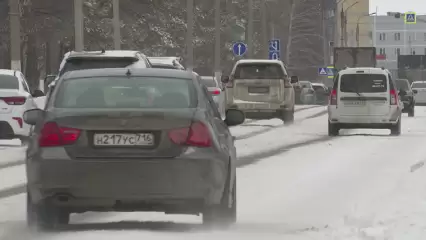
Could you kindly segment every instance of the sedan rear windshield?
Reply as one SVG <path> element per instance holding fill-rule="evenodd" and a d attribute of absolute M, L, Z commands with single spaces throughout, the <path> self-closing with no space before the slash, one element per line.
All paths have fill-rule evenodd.
<path fill-rule="evenodd" d="M 201 77 L 201 82 L 207 87 L 217 87 L 217 85 L 215 79 L 212 77 Z"/>
<path fill-rule="evenodd" d="M 101 109 L 108 108 L 194 108 L 197 104 L 196 91 L 192 81 L 190 79 L 151 77 L 90 77 L 92 78 L 71 79 L 65 80 L 62 84 L 58 86 L 58 91 L 53 105 L 58 108 L 97 108 Z"/>
<path fill-rule="evenodd" d="M 340 89 L 341 92 L 368 93 L 373 93 L 386 92 L 388 87 L 387 86 L 387 80 L 386 75 L 382 74 L 345 74 L 341 76 Z"/>
<path fill-rule="evenodd" d="M 17 77 L 9 75 L 0 75 L 0 89 L 19 89 L 19 83 Z"/>
<path fill-rule="evenodd" d="M 285 74 L 281 66 L 281 65 L 274 63 L 243 63 L 245 64 L 241 64 L 237 65 L 234 75 L 234 78 L 239 79 L 283 79 L 285 76 Z"/>
<path fill-rule="evenodd" d="M 96 57 L 91 58 L 87 57 L 82 58 L 72 58 L 68 59 L 65 65 L 61 71 L 60 76 L 67 72 L 71 71 L 80 70 L 92 69 L 115 68 L 125 68 L 133 64 L 139 60 L 131 57 L 104 57 L 106 58 Z"/>
<path fill-rule="evenodd" d="M 426 82 L 415 82 L 412 84 L 412 88 L 426 88 Z"/>
<path fill-rule="evenodd" d="M 400 90 L 408 91 L 410 88 L 409 82 L 406 80 L 397 80 L 395 81 L 397 89 Z"/>

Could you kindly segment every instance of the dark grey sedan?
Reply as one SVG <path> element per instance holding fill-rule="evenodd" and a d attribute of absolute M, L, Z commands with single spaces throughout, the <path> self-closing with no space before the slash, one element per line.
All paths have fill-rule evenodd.
<path fill-rule="evenodd" d="M 70 213 L 118 211 L 154 211 L 175 214 L 202 214 L 204 223 L 222 223 L 231 224 L 236 221 L 236 151 L 233 138 L 227 126 L 242 124 L 245 116 L 238 110 L 228 110 L 226 121 L 222 120 L 213 100 L 197 74 L 186 71 L 151 69 L 98 69 L 68 72 L 60 78 L 44 110 L 36 109 L 25 112 L 24 119 L 27 123 L 35 126 L 27 151 L 27 220 L 29 225 L 49 229 L 69 222 Z"/>

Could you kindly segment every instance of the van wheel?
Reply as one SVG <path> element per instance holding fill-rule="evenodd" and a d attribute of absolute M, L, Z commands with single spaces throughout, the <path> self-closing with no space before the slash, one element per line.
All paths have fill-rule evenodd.
<path fill-rule="evenodd" d="M 409 108 L 408 115 L 410 117 L 414 117 L 415 115 L 414 105 L 410 110 Z"/>
<path fill-rule="evenodd" d="M 399 136 L 401 133 L 401 115 L 399 119 L 397 123 L 398 124 L 392 125 L 390 129 L 391 133 L 390 135 L 395 136 Z"/>
<path fill-rule="evenodd" d="M 333 123 L 328 122 L 328 135 L 331 136 L 338 136 L 339 134 L 339 130 L 340 130 L 336 124 L 331 124 Z"/>
<path fill-rule="evenodd" d="M 283 112 L 283 116 L 282 121 L 283 119 L 284 124 L 289 125 L 294 123 L 294 108 L 291 110 L 284 110 Z"/>
<path fill-rule="evenodd" d="M 207 226 L 211 226 L 228 227 L 236 223 L 237 219 L 237 193 L 236 176 L 233 182 L 233 190 L 230 194 L 229 191 L 230 183 L 225 187 L 224 192 L 221 203 L 217 205 L 211 206 L 204 210 L 202 214 L 203 224 Z M 232 205 L 229 208 L 229 200 L 231 196 Z M 228 195 L 233 194 L 230 196 Z"/>
<path fill-rule="evenodd" d="M 32 203 L 30 195 L 27 190 L 27 207 L 26 211 L 27 219 L 27 223 L 28 227 L 33 228 L 40 230 L 52 230 L 56 229 L 60 225 L 65 225 L 69 223 L 70 218 L 70 214 L 67 212 L 53 206 L 46 200 L 43 200 L 41 203 L 37 204 Z"/>

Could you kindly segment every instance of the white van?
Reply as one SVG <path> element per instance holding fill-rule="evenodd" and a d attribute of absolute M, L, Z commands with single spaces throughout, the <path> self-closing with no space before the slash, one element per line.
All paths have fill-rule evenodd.
<path fill-rule="evenodd" d="M 333 87 L 330 94 L 328 109 L 328 132 L 329 136 L 334 136 L 338 135 L 340 129 L 353 129 L 358 128 L 381 129 L 391 129 L 391 135 L 400 135 L 401 131 L 401 118 L 403 106 L 397 91 L 395 83 L 389 71 L 383 68 L 348 68 L 339 72 L 335 77 Z"/>

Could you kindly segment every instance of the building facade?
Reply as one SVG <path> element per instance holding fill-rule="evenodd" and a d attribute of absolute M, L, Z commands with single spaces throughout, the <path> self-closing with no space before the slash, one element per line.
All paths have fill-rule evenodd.
<path fill-rule="evenodd" d="M 369 47 L 373 46 L 372 37 L 372 26 L 369 15 L 370 15 L 369 0 L 337 0 L 336 23 L 337 21 L 336 36 L 337 46 L 342 47 Z"/>
<path fill-rule="evenodd" d="M 396 18 L 393 16 L 377 16 L 376 21 L 374 21 L 374 17 L 370 17 L 373 23 L 375 31 L 373 33 L 375 37 L 374 41 L 374 45 L 379 56 L 378 62 L 378 66 L 382 66 L 391 70 L 396 70 L 398 67 L 397 60 L 399 55 L 426 55 L 426 16 L 417 16 L 417 24 L 405 24 L 404 17 Z"/>

